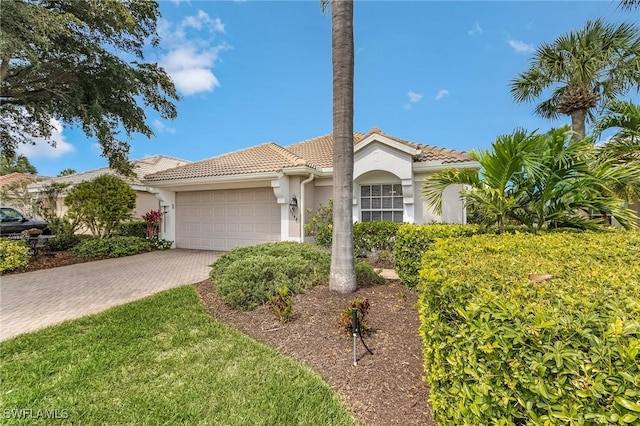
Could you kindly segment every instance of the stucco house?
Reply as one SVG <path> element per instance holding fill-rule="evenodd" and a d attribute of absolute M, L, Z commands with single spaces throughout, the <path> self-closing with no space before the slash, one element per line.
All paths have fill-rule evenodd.
<path fill-rule="evenodd" d="M 44 198 L 44 192 L 47 187 L 53 183 L 68 184 L 67 190 L 75 185 L 85 181 L 89 181 L 99 176 L 107 174 L 118 176 L 130 185 L 136 192 L 136 206 L 133 214 L 137 219 L 151 210 L 159 210 L 159 202 L 153 190 L 142 183 L 141 179 L 148 174 L 184 165 L 189 163 L 189 161 L 162 155 L 155 155 L 132 161 L 135 176 L 131 177 L 125 177 L 110 168 L 106 167 L 59 177 L 50 178 L 38 180 L 28 186 L 29 191 L 33 194 L 33 199 Z M 62 216 L 68 210 L 64 203 L 64 199 L 67 191 L 63 191 L 57 199 L 55 203 L 55 212 L 57 216 Z"/>
<path fill-rule="evenodd" d="M 144 185 L 155 188 L 165 215 L 162 232 L 163 238 L 174 241 L 177 248 L 216 250 L 228 250 L 238 246 L 285 240 L 301 241 L 305 240 L 303 226 L 321 205 L 325 205 L 332 196 L 333 154 L 333 140 L 330 134 L 283 147 L 271 142 L 148 175 L 143 179 Z M 444 168 L 455 167 L 479 168 L 479 164 L 463 152 L 410 142 L 384 133 L 375 127 L 368 134 L 354 133 L 354 174 L 353 221 L 393 220 L 398 222 L 419 223 L 441 222 L 465 224 L 466 214 L 463 202 L 459 196 L 460 186 L 452 186 L 445 191 L 442 215 L 438 215 L 428 208 L 421 195 L 421 183 L 427 175 Z"/>

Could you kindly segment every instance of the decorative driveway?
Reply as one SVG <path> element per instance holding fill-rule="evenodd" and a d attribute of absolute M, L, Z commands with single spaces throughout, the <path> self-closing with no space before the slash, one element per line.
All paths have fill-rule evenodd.
<path fill-rule="evenodd" d="M 0 277 L 0 340 L 4 340 L 19 334 L 32 331 L 68 320 L 99 312 L 114 306 L 136 300 L 161 291 L 183 285 L 196 283 L 207 279 L 211 264 L 220 256 L 220 252 L 196 250 L 173 249 L 164 251 L 157 251 L 122 258 L 102 260 L 37 271 Z"/>

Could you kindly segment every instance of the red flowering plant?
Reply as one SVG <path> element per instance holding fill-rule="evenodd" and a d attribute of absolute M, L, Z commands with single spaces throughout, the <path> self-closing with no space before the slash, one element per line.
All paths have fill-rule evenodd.
<path fill-rule="evenodd" d="M 159 236 L 160 225 L 162 221 L 162 217 L 163 213 L 159 210 L 158 211 L 152 210 L 141 217 L 146 221 L 147 225 L 146 226 L 146 238 L 153 238 L 157 239 Z"/>

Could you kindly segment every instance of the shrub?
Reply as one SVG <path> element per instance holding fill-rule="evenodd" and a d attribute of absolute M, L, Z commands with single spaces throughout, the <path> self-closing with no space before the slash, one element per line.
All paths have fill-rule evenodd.
<path fill-rule="evenodd" d="M 146 238 L 146 229 L 147 225 L 146 221 L 142 220 L 130 220 L 119 223 L 115 232 L 114 233 L 115 235 L 124 236 L 137 237 L 142 238 Z"/>
<path fill-rule="evenodd" d="M 360 261 L 356 261 L 355 265 L 356 273 L 356 278 L 358 286 L 362 287 L 367 286 L 378 285 L 383 284 L 387 281 L 379 274 L 368 264 L 364 262 Z"/>
<path fill-rule="evenodd" d="M 155 238 L 152 238 L 148 240 L 151 244 L 154 249 L 161 250 L 165 250 L 170 249 L 173 244 L 173 241 Z"/>
<path fill-rule="evenodd" d="M 146 225 L 145 230 L 145 236 L 148 238 L 158 238 L 160 229 L 160 226 L 162 222 L 163 213 L 159 210 L 152 210 L 141 217 L 145 222 Z"/>
<path fill-rule="evenodd" d="M 437 241 L 425 255 L 422 263 L 419 307 L 425 364 L 434 418 L 438 424 L 631 424 L 637 424 L 640 417 L 640 253 L 640 234 L 628 232 L 607 233 L 557 233 L 542 235 L 487 235 Z"/>
<path fill-rule="evenodd" d="M 30 258 L 30 249 L 28 248 L 23 240 L 12 240 L 1 238 L 0 241 L 0 273 L 13 270 L 17 268 L 24 267 L 28 265 Z"/>
<path fill-rule="evenodd" d="M 289 291 L 288 287 L 280 287 L 276 289 L 276 294 L 269 297 L 269 302 L 275 315 L 279 318 L 280 322 L 283 324 L 287 322 L 291 319 L 292 315 L 292 296 Z"/>
<path fill-rule="evenodd" d="M 106 237 L 110 236 L 116 231 L 119 224 L 131 216 L 136 202 L 136 193 L 126 182 L 115 176 L 106 174 L 97 177 L 93 180 L 80 183 L 67 192 L 64 203 L 69 209 L 67 213 L 70 217 L 84 225 L 91 231 L 92 235 Z"/>
<path fill-rule="evenodd" d="M 237 248 L 223 255 L 213 264 L 210 274 L 212 284 L 222 299 L 233 308 L 244 311 L 251 310 L 269 300 L 269 297 L 275 295 L 278 287 L 286 286 L 293 295 L 314 286 L 328 282 L 330 266 L 330 254 L 325 250 L 314 245 L 289 242 L 278 242 Z M 376 280 L 373 276 L 377 275 L 369 265 L 364 264 L 360 265 L 356 264 L 356 278 L 359 286 Z"/>
<path fill-rule="evenodd" d="M 114 236 L 110 238 L 94 239 L 84 240 L 72 249 L 74 255 L 81 258 L 106 257 L 110 257 L 114 258 L 128 256 L 150 251 L 153 249 L 150 241 L 146 239 L 135 237 Z"/>
<path fill-rule="evenodd" d="M 410 288 L 414 288 L 418 285 L 419 279 L 420 262 L 423 255 L 437 239 L 451 237 L 465 237 L 484 232 L 482 228 L 474 225 L 455 225 L 441 224 L 423 225 L 403 224 L 397 230 L 394 252 L 394 259 L 395 269 L 404 285 Z"/>
<path fill-rule="evenodd" d="M 53 251 L 62 251 L 70 249 L 76 246 L 80 242 L 80 238 L 78 236 L 71 234 L 56 234 L 50 238 L 45 241 L 45 246 L 48 250 Z"/>
<path fill-rule="evenodd" d="M 332 244 L 332 232 L 333 226 L 332 222 L 333 218 L 333 201 L 329 198 L 327 206 L 320 206 L 317 212 L 304 227 L 307 235 L 314 237 L 316 244 L 326 248 L 330 248 Z"/>
<path fill-rule="evenodd" d="M 401 223 L 386 221 L 378 222 L 358 222 L 354 224 L 354 249 L 357 254 L 366 254 L 376 252 L 386 251 L 390 252 L 394 249 L 396 234 Z"/>

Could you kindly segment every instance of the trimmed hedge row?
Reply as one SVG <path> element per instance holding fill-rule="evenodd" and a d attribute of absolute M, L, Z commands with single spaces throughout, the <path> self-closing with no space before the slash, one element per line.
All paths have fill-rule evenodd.
<path fill-rule="evenodd" d="M 479 235 L 461 239 L 438 240 L 425 254 L 422 263 L 419 307 L 425 366 L 434 418 L 438 424 L 479 425 L 640 424 L 640 232 L 607 232 L 603 233 L 567 233 L 499 235 Z"/>
<path fill-rule="evenodd" d="M 356 222 L 354 225 L 354 249 L 357 254 L 366 253 L 370 253 L 376 251 L 393 251 L 395 244 L 396 234 L 399 228 L 403 224 L 389 221 L 381 221 L 379 222 Z"/>
<path fill-rule="evenodd" d="M 110 257 L 114 258 L 128 256 L 151 251 L 155 248 L 152 240 L 130 236 L 114 236 L 107 238 L 93 239 L 82 241 L 71 249 L 74 256 L 81 258 Z"/>
<path fill-rule="evenodd" d="M 210 276 L 213 286 L 222 299 L 234 308 L 243 311 L 251 310 L 268 300 L 270 296 L 275 296 L 278 287 L 287 287 L 292 294 L 299 293 L 314 286 L 328 281 L 330 269 L 330 254 L 325 250 L 315 245 L 290 242 L 277 242 L 237 248 L 221 256 L 212 266 Z M 385 282 L 368 264 L 356 263 L 356 274 L 358 285 L 364 285 Z"/>
<path fill-rule="evenodd" d="M 403 224 L 398 229 L 395 238 L 395 246 L 393 252 L 395 265 L 395 269 L 404 285 L 410 288 L 416 288 L 419 282 L 419 278 L 420 264 L 423 253 L 427 251 L 436 240 L 440 238 L 457 237 L 466 237 L 485 232 L 485 228 L 475 225 L 432 224 L 428 225 Z"/>

